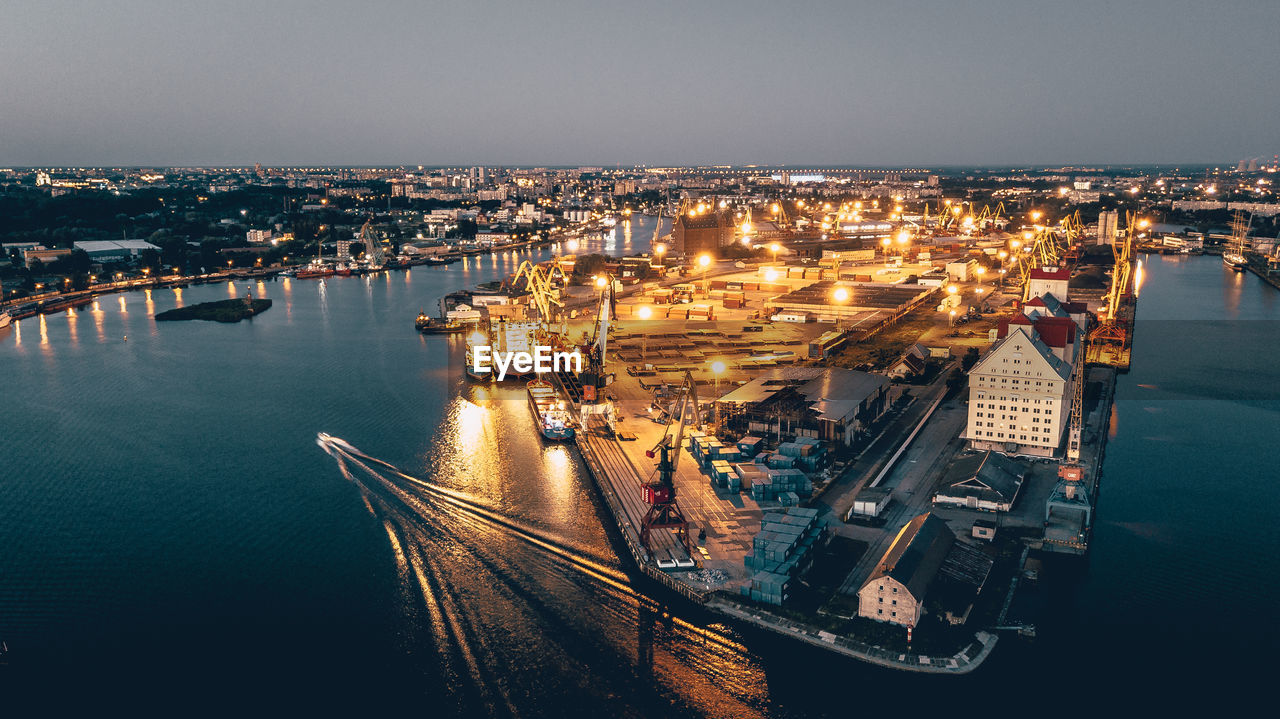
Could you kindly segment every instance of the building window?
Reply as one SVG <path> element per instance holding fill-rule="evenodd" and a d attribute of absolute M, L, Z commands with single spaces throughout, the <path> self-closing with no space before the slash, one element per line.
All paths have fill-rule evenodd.
<path fill-rule="evenodd" d="M 881 615 L 883 614 L 883 610 L 882 609 L 878 609 L 876 613 Z"/>

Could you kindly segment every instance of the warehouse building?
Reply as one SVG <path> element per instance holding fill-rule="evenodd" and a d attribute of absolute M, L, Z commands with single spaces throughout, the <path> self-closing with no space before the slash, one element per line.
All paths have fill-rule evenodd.
<path fill-rule="evenodd" d="M 849 444 L 887 409 L 889 380 L 884 376 L 840 368 L 822 367 L 785 367 L 772 369 L 722 397 L 718 402 L 727 427 L 747 434 L 777 437 L 787 436 L 810 437 L 843 445 Z"/>

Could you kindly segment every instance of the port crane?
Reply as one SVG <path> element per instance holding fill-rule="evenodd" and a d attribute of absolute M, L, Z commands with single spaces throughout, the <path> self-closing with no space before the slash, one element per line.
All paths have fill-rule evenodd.
<path fill-rule="evenodd" d="M 1087 346 L 1089 350 L 1088 361 L 1122 367 L 1128 366 L 1129 340 L 1129 330 L 1120 316 L 1121 310 L 1132 291 L 1133 255 L 1133 244 L 1139 230 L 1150 226 L 1147 220 L 1139 220 L 1133 212 L 1128 212 L 1126 219 L 1127 223 L 1126 232 L 1112 246 L 1115 261 L 1110 290 L 1105 298 L 1106 306 L 1101 310 L 1098 325 L 1089 333 Z"/>
<path fill-rule="evenodd" d="M 372 216 L 363 223 L 360 232 L 360 239 L 364 246 L 365 250 L 365 261 L 370 268 L 381 268 L 385 263 L 385 252 L 379 243 L 374 237 L 370 226 L 372 221 Z"/>
<path fill-rule="evenodd" d="M 656 479 L 644 484 L 643 495 L 645 502 L 650 505 L 642 520 L 640 538 L 642 546 L 650 551 L 650 538 L 654 529 L 670 529 L 674 530 L 688 553 L 692 556 L 692 542 L 688 529 L 688 523 L 677 501 L 677 489 L 674 482 L 674 478 L 683 444 L 685 427 L 690 424 L 700 430 L 702 426 L 696 384 L 690 371 L 686 370 L 683 382 L 679 390 L 662 437 L 654 447 L 645 453 L 648 458 L 657 458 Z"/>
<path fill-rule="evenodd" d="M 613 377 L 606 370 L 607 343 L 611 319 L 616 312 L 616 301 L 613 276 L 601 276 L 607 284 L 602 288 L 597 308 L 597 321 L 593 326 L 593 336 L 583 349 L 585 367 L 579 375 L 582 397 L 580 412 L 581 426 L 586 429 L 590 415 L 602 415 L 611 433 L 616 433 L 616 415 L 613 403 L 604 393 L 604 388 L 611 384 Z"/>
<path fill-rule="evenodd" d="M 558 295 L 555 284 L 558 279 L 563 285 L 567 280 L 559 264 L 552 264 L 549 268 L 524 260 L 510 280 L 511 287 L 517 286 L 521 279 L 525 280 L 525 288 L 530 294 L 532 304 L 538 312 L 540 320 L 547 325 L 554 323 L 557 313 L 555 307 L 563 308 L 564 304 Z"/>

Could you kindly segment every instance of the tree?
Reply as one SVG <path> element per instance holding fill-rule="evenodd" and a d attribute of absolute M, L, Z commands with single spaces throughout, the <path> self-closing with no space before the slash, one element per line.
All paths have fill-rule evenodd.
<path fill-rule="evenodd" d="M 159 270 L 162 264 L 160 254 L 156 249 L 146 248 L 139 255 L 139 266 L 150 269 L 154 272 Z"/>
<path fill-rule="evenodd" d="M 979 358 L 979 350 L 975 347 L 969 347 L 962 359 L 961 366 L 964 372 L 968 372 L 977 362 Z"/>

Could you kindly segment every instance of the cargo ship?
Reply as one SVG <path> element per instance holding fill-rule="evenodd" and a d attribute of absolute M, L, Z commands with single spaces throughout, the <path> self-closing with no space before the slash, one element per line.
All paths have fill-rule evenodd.
<path fill-rule="evenodd" d="M 330 265 L 323 265 L 313 264 L 304 268 L 300 268 L 295 272 L 294 277 L 298 279 L 303 279 L 322 278 L 332 276 L 336 274 L 335 268 Z"/>
<path fill-rule="evenodd" d="M 527 383 L 527 390 L 530 407 L 542 436 L 550 440 L 563 440 L 572 439 L 575 434 L 571 412 L 567 408 L 566 402 L 560 397 L 551 383 L 541 379 L 534 379 Z"/>
<path fill-rule="evenodd" d="M 464 370 L 467 377 L 472 380 L 486 382 L 492 379 L 493 374 L 490 367 L 476 368 L 473 361 L 474 347 L 478 345 L 485 345 L 489 343 L 488 335 L 479 329 L 467 336 L 465 348 Z"/>

